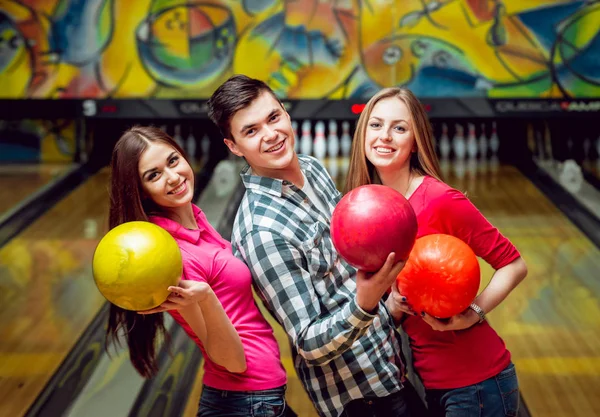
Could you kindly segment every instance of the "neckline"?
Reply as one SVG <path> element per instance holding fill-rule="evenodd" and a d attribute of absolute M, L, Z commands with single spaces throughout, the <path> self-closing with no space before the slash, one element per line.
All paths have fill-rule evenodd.
<path fill-rule="evenodd" d="M 417 193 L 425 182 L 426 181 L 427 181 L 430 176 L 429 175 L 425 175 L 424 174 L 423 179 L 421 182 L 415 189 L 407 199 L 409 201 L 411 200 L 413 196 Z"/>

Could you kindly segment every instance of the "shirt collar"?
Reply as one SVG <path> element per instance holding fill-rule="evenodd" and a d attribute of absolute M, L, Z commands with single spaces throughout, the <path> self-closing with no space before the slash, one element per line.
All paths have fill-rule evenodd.
<path fill-rule="evenodd" d="M 198 225 L 198 229 L 188 229 L 184 227 L 179 223 L 173 220 L 160 216 L 150 216 L 149 220 L 153 223 L 163 228 L 175 238 L 185 240 L 196 245 L 200 239 L 201 232 L 205 231 L 201 217 L 202 212 L 200 208 L 193 204 L 192 205 L 195 219 Z"/>
<path fill-rule="evenodd" d="M 246 189 L 258 191 L 262 191 L 277 197 L 283 197 L 283 186 L 290 186 L 294 185 L 290 181 L 254 175 L 250 166 L 246 165 L 242 170 L 240 174 L 243 183 Z M 312 178 L 311 165 L 304 157 L 298 156 L 299 163 L 302 170 L 305 175 L 306 180 Z"/>

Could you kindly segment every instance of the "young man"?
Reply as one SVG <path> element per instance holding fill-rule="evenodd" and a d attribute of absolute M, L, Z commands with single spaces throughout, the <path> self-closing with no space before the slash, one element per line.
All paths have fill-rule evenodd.
<path fill-rule="evenodd" d="M 392 253 L 381 270 L 371 276 L 358 272 L 339 257 L 333 245 L 330 233 L 330 217 L 341 195 L 321 163 L 313 157 L 296 155 L 290 117 L 271 89 L 261 81 L 238 75 L 232 77 L 217 89 L 209 101 L 209 117 L 220 128 L 225 143 L 233 154 L 244 158 L 248 164 L 241 175 L 246 190 L 233 226 L 232 241 L 234 253 L 250 267 L 257 292 L 287 333 L 292 346 L 296 371 L 315 406 L 321 416 L 409 416 L 402 388 L 405 380 L 399 338 L 392 319 L 381 299 L 403 266 L 401 262 L 395 263 Z"/>

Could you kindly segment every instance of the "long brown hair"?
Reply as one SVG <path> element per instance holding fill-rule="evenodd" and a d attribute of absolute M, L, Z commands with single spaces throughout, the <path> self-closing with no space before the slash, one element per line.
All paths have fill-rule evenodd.
<path fill-rule="evenodd" d="M 139 161 L 142 155 L 152 143 L 164 143 L 174 148 L 186 159 L 184 152 L 170 136 L 158 128 L 135 126 L 126 131 L 117 142 L 112 152 L 110 189 L 109 228 L 111 229 L 125 222 L 138 221 L 148 221 L 148 215 L 161 213 L 161 207 L 157 205 L 149 198 L 144 196 L 138 169 Z M 136 370 L 145 378 L 150 378 L 158 372 L 158 366 L 155 349 L 157 345 L 157 337 L 162 337 L 168 344 L 168 335 L 165 331 L 164 322 L 162 313 L 143 315 L 110 304 L 108 325 L 105 342 L 107 352 L 111 343 L 120 346 L 119 330 L 123 331 L 128 345 L 131 361 Z"/>
<path fill-rule="evenodd" d="M 363 185 L 379 182 L 374 165 L 366 158 L 364 144 L 368 121 L 375 105 L 381 100 L 393 97 L 400 99 L 407 107 L 411 115 L 416 147 L 416 152 L 411 156 L 410 165 L 411 171 L 419 175 L 429 175 L 439 180 L 442 179 L 438 160 L 433 141 L 432 129 L 424 109 L 420 102 L 410 90 L 402 87 L 393 87 L 383 89 L 376 94 L 368 101 L 359 118 L 354 135 L 348 173 L 346 181 L 346 192 Z"/>

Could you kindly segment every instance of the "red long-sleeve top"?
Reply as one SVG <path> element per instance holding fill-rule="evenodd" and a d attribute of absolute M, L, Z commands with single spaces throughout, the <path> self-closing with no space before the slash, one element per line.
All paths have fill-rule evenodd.
<path fill-rule="evenodd" d="M 407 316 L 401 326 L 410 338 L 413 357 L 413 365 L 427 389 L 449 389 L 462 387 L 478 383 L 495 375 L 504 369 L 510 362 L 510 354 L 503 341 L 487 321 L 459 331 L 435 331 L 419 316 Z M 521 256 L 512 243 L 499 232 L 462 193 L 427 175 L 423 182 L 409 198 L 418 220 L 418 237 L 440 233 L 452 235 L 459 238 L 469 245 L 478 257 L 482 258 L 497 270 Z"/>

